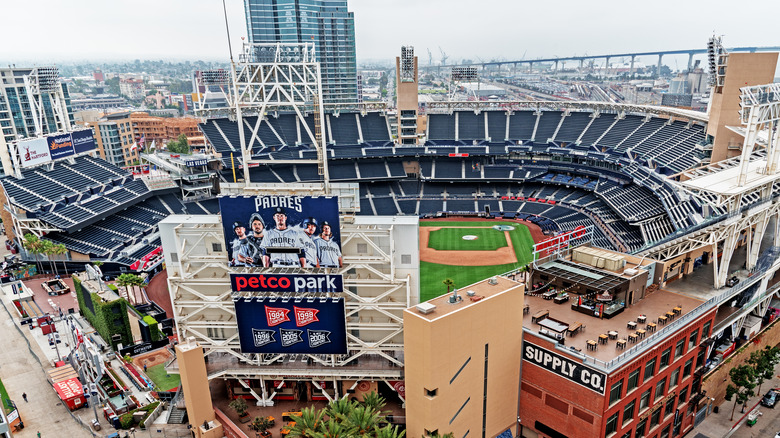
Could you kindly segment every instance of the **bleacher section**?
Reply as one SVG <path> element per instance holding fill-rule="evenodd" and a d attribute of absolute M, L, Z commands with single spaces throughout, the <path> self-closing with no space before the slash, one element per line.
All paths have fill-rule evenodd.
<path fill-rule="evenodd" d="M 145 236 L 156 232 L 158 222 L 172 213 L 183 211 L 183 206 L 176 196 L 168 195 L 154 196 L 106 217 L 101 218 L 92 224 L 74 232 L 55 232 L 47 234 L 45 238 L 65 245 L 69 250 L 100 259 L 112 260 L 118 257 L 124 248 L 132 246 L 143 240 Z"/>

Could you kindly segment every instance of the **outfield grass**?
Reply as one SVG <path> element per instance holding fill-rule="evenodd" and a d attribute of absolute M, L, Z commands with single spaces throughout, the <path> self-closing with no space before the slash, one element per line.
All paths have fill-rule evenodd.
<path fill-rule="evenodd" d="M 444 228 L 442 229 L 430 232 L 429 237 L 428 247 L 438 250 L 494 250 L 508 246 L 503 231 L 499 231 L 492 228 Z M 473 235 L 478 237 L 474 240 L 463 240 L 464 235 Z"/>
<path fill-rule="evenodd" d="M 2 397 L 2 401 L 3 401 L 2 405 L 6 414 L 12 411 L 13 407 L 9 404 L 9 400 L 10 398 L 5 387 L 4 386 L 1 380 L 0 381 L 0 397 Z"/>
<path fill-rule="evenodd" d="M 488 220 L 483 222 L 471 221 L 420 221 L 420 226 L 440 227 L 451 226 L 488 228 L 499 224 L 515 226 L 515 230 L 510 232 L 510 237 L 518 260 L 517 264 L 512 263 L 508 264 L 488 266 L 453 266 L 424 262 L 420 262 L 420 301 L 426 301 L 447 293 L 447 289 L 441 282 L 446 278 L 451 278 L 458 288 L 466 286 L 494 275 L 502 274 L 516 268 L 526 265 L 532 261 L 532 249 L 534 241 L 527 227 L 516 222 Z M 473 228 L 468 234 L 477 234 Z"/>
<path fill-rule="evenodd" d="M 167 374 L 163 364 L 158 364 L 147 369 L 146 373 L 147 375 L 161 391 L 167 391 L 176 388 L 180 385 L 180 374 Z"/>

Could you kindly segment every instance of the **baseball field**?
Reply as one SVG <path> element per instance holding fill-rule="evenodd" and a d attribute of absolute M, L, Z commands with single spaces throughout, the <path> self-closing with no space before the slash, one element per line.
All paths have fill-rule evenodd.
<path fill-rule="evenodd" d="M 466 286 L 494 275 L 500 274 L 525 265 L 532 261 L 532 245 L 542 238 L 542 232 L 537 227 L 514 221 L 489 220 L 473 218 L 451 220 L 420 220 L 420 301 L 426 301 L 448 292 L 442 281 L 450 277 L 458 288 Z"/>

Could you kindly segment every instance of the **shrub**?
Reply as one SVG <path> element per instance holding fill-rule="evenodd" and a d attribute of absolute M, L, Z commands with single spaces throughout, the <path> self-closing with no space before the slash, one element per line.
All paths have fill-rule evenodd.
<path fill-rule="evenodd" d="M 132 413 L 130 412 L 128 413 L 122 414 L 119 419 L 120 421 L 120 427 L 123 429 L 128 429 L 134 426 L 134 422 Z"/>

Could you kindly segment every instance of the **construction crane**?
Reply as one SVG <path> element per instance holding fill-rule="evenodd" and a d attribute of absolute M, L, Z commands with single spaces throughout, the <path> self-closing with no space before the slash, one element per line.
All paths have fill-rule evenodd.
<path fill-rule="evenodd" d="M 449 57 L 443 50 L 439 45 L 439 49 L 441 54 L 441 65 L 446 65 L 449 58 Z"/>

